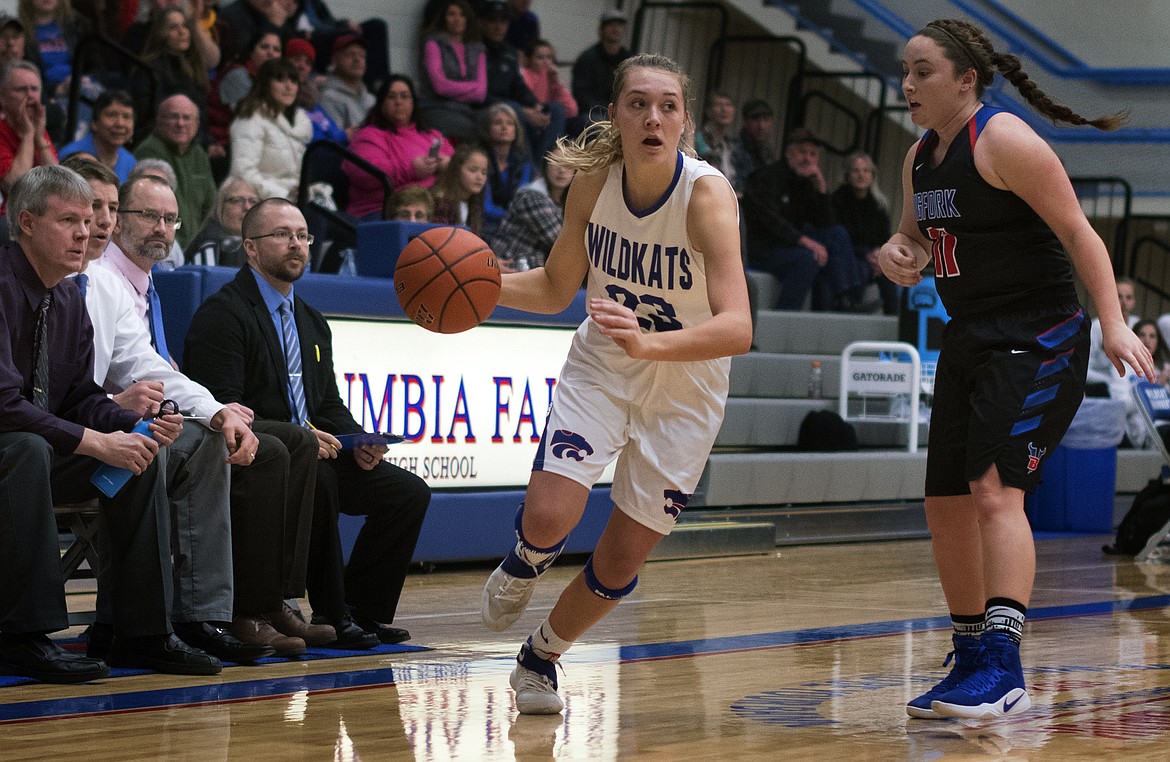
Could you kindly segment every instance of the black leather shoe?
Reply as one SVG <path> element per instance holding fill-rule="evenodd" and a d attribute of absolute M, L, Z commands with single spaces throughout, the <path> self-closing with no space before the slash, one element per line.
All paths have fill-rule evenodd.
<path fill-rule="evenodd" d="M 333 626 L 337 634 L 337 638 L 333 642 L 325 644 L 326 648 L 352 650 L 365 650 L 373 648 L 379 645 L 380 641 L 377 635 L 362 628 L 349 616 L 333 621 L 314 616 L 311 624 L 328 624 Z"/>
<path fill-rule="evenodd" d="M 411 636 L 407 630 L 380 623 L 374 620 L 356 615 L 352 618 L 362 628 L 377 635 L 381 644 L 397 644 L 410 640 Z"/>
<path fill-rule="evenodd" d="M 113 625 L 95 621 L 85 631 L 87 647 L 86 653 L 88 657 L 96 659 L 107 659 L 114 638 Z"/>
<path fill-rule="evenodd" d="M 276 649 L 266 645 L 242 642 L 225 629 L 209 622 L 185 622 L 172 624 L 176 635 L 186 644 L 206 652 L 224 661 L 237 662 L 253 662 L 258 659 L 274 655 Z"/>
<path fill-rule="evenodd" d="M 0 669 L 3 673 L 30 677 L 42 682 L 68 684 L 84 682 L 109 677 L 109 668 L 104 661 L 66 652 L 44 634 L 22 634 L 18 635 L 0 635 Z"/>
<path fill-rule="evenodd" d="M 218 658 L 186 644 L 174 634 L 115 639 L 110 651 L 109 662 L 112 666 L 155 670 L 162 673 L 193 675 L 215 675 L 221 672 L 222 664 Z"/>

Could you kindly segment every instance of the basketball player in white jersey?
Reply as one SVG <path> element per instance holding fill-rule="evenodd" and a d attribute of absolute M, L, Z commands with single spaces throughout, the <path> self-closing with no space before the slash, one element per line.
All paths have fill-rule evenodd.
<path fill-rule="evenodd" d="M 718 171 L 679 149 L 690 122 L 687 79 L 671 59 L 643 54 L 623 62 L 616 71 L 609 121 L 595 124 L 574 143 L 563 143 L 561 163 L 579 171 L 568 193 L 564 225 L 544 268 L 503 276 L 501 305 L 538 313 L 556 313 L 568 306 L 587 274 L 590 317 L 579 327 L 560 377 L 526 495 L 516 519 L 517 544 L 484 586 L 482 616 L 488 628 L 501 631 L 515 622 L 530 599 L 536 579 L 552 563 L 583 514 L 589 491 L 608 463 L 618 458 L 612 492 L 615 508 L 593 554 L 531 638 L 522 647 L 510 680 L 521 714 L 555 714 L 565 706 L 557 691 L 555 661 L 583 634 L 635 588 L 638 571 L 654 547 L 670 531 L 696 485 L 723 418 L 731 356 L 749 350 L 752 326 L 739 247 L 738 210 L 733 188 Z"/>

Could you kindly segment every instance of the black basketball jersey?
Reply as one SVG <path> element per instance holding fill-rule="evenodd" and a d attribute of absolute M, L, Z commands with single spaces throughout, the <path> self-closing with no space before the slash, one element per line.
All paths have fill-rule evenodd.
<path fill-rule="evenodd" d="M 1026 309 L 1077 302 L 1070 262 L 1055 234 L 1025 201 L 1011 192 L 993 187 L 979 175 L 972 151 L 987 121 L 1002 110 L 983 105 L 951 143 L 942 161 L 932 168 L 930 155 L 939 138 L 935 130 L 929 130 L 919 143 L 913 165 L 914 210 L 918 226 L 931 245 L 937 290 L 951 317 L 1006 310 Z"/>

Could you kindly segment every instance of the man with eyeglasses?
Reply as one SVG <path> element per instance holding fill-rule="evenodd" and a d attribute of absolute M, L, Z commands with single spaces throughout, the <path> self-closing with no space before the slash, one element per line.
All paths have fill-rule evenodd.
<path fill-rule="evenodd" d="M 401 642 L 410 638 L 408 631 L 391 625 L 430 498 L 430 489 L 419 477 L 384 461 L 385 446 L 362 446 L 343 452 L 335 435 L 361 433 L 363 429 L 343 403 L 337 385 L 332 358 L 331 334 L 326 318 L 295 295 L 294 286 L 308 267 L 310 236 L 303 213 L 286 199 L 270 198 L 253 207 L 244 218 L 242 232 L 249 265 L 198 309 L 188 331 L 184 353 L 188 372 L 220 399 L 248 404 L 259 420 L 293 421 L 313 430 L 319 445 L 312 537 L 309 556 L 308 589 L 314 622 L 333 625 L 338 632 L 338 648 Z M 339 511 L 367 517 L 352 550 L 348 567 L 343 566 L 337 522 Z"/>
<path fill-rule="evenodd" d="M 108 572 L 115 586 L 110 607 L 120 644 L 110 655 L 111 663 L 185 674 L 217 674 L 221 662 L 180 642 L 172 633 L 170 624 L 171 592 L 170 526 L 163 474 L 167 451 L 184 426 L 178 415 L 159 415 L 150 426 L 152 437 L 131 432 L 143 414 L 118 406 L 93 380 L 92 330 L 79 289 L 63 279 L 83 267 L 92 216 L 93 191 L 75 172 L 56 166 L 33 168 L 16 183 L 8 197 L 13 241 L 0 249 L 0 543 L 0 671 L 56 683 L 83 682 L 108 676 L 107 662 L 66 652 L 45 635 L 69 626 L 53 509 L 54 503 L 79 502 L 99 496 L 89 479 L 100 462 L 130 470 L 135 476 L 111 498 L 101 497 L 102 536 L 119 550 L 108 556 Z"/>
<path fill-rule="evenodd" d="M 209 215 L 216 191 L 216 187 L 208 153 L 196 140 L 199 130 L 199 112 L 195 103 L 185 95 L 177 94 L 164 99 L 159 106 L 154 131 L 139 144 L 134 153 L 138 160 L 152 158 L 164 160 L 174 169 L 178 182 L 175 190 L 180 217 L 189 221 L 189 225 L 178 230 L 175 237 L 184 251 L 197 231 L 197 226 Z"/>
<path fill-rule="evenodd" d="M 231 514 L 230 539 L 221 536 L 224 527 L 216 521 L 216 506 L 223 496 L 214 494 L 214 479 L 197 472 L 201 465 L 187 458 L 190 448 L 179 442 L 180 455 L 169 462 L 178 483 L 168 483 L 168 495 L 176 501 L 176 526 L 196 537 L 176 533 L 175 560 L 176 581 L 175 632 L 185 641 L 230 662 L 246 662 L 272 655 L 295 656 L 306 652 L 304 639 L 279 633 L 269 625 L 241 619 L 278 619 L 284 591 L 284 544 L 272 541 L 273 530 L 299 519 L 299 502 L 293 512 L 286 509 L 290 456 L 288 447 L 277 437 L 251 432 L 252 411 L 238 404 L 221 404 L 204 388 L 172 368 L 152 345 L 150 333 L 135 309 L 125 277 L 105 266 L 86 267 L 78 279 L 94 329 L 94 379 L 122 405 L 135 410 L 155 406 L 164 397 L 175 401 L 183 413 L 195 419 L 186 426 L 204 434 L 207 427 L 226 444 L 226 461 L 231 467 Z M 101 259 L 110 241 L 120 203 L 116 176 L 107 167 L 89 158 L 71 157 L 64 164 L 85 177 L 96 197 L 85 263 Z M 235 585 L 230 617 L 208 620 L 199 617 L 220 615 L 232 591 L 197 583 L 221 574 L 220 568 L 204 569 L 205 564 L 223 564 L 221 554 L 203 552 L 203 547 L 217 543 L 228 545 Z M 99 624 L 90 629 L 90 650 L 99 652 L 110 637 Z M 297 431 L 293 442 L 309 449 L 312 437 Z M 199 483 L 200 494 L 190 503 L 188 486 Z M 332 640 L 332 630 L 318 632 L 321 641 Z M 199 510 L 202 500 L 212 501 L 210 509 Z M 213 520 L 191 526 L 209 514 Z M 204 445 L 212 458 L 216 447 Z"/>

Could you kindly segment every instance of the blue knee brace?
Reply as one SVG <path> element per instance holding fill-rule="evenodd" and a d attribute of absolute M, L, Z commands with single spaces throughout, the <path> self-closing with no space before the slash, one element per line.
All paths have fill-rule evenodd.
<path fill-rule="evenodd" d="M 503 561 L 502 566 L 504 571 L 516 577 L 527 578 L 538 576 L 549 568 L 562 551 L 567 542 L 568 536 L 549 548 L 538 548 L 530 544 L 523 535 L 522 526 L 522 518 L 524 507 L 523 501 L 517 512 L 515 522 L 516 544 Z"/>
<path fill-rule="evenodd" d="M 608 588 L 601 584 L 594 573 L 593 564 L 593 556 L 591 555 L 585 564 L 583 572 L 586 584 L 590 591 L 599 597 L 608 600 L 619 601 L 631 593 L 637 585 L 638 581 L 637 574 L 633 580 L 624 587 L 619 589 Z"/>

